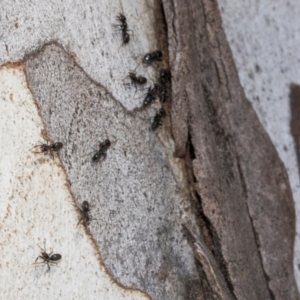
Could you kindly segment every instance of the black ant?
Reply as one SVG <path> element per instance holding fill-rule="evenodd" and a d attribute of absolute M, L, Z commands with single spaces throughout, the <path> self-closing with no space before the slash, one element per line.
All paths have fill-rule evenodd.
<path fill-rule="evenodd" d="M 44 249 L 43 249 L 39 246 L 42 251 L 41 250 L 41 255 L 38 256 L 35 261 L 34 264 L 47 264 L 47 270 L 45 273 L 45 274 L 50 271 L 50 265 L 52 264 L 56 265 L 61 259 L 63 257 L 59 254 L 51 254 L 54 252 L 49 253 L 49 254 L 46 252 L 45 241 L 44 239 Z M 39 259 L 43 260 L 41 262 L 37 262 L 38 258 Z"/>
<path fill-rule="evenodd" d="M 165 69 L 161 69 L 159 75 L 159 83 L 162 85 L 164 85 L 168 83 L 171 79 L 171 74 L 169 70 Z"/>
<path fill-rule="evenodd" d="M 47 144 L 45 144 L 35 145 L 32 149 L 39 147 L 40 149 L 40 151 L 31 151 L 34 153 L 44 153 L 44 155 L 49 154 L 53 159 L 54 157 L 54 153 L 58 154 L 58 151 L 62 149 L 63 145 L 61 142 L 51 143 L 53 144 L 48 144 L 49 140 L 49 138 L 45 135 L 43 135 L 46 140 L 47 140 Z"/>
<path fill-rule="evenodd" d="M 169 70 L 163 69 L 160 70 L 159 78 L 159 82 L 161 87 L 159 93 L 159 98 L 161 103 L 165 103 L 167 101 L 168 97 L 168 83 L 169 83 L 171 79 L 171 75 Z"/>
<path fill-rule="evenodd" d="M 131 79 L 132 83 L 130 83 L 136 87 L 138 86 L 136 85 L 145 85 L 143 84 L 147 83 L 147 78 L 146 78 L 142 76 L 136 76 L 136 73 L 134 72 L 129 72 L 128 77 Z"/>
<path fill-rule="evenodd" d="M 148 91 L 145 98 L 143 102 L 143 107 L 145 107 L 149 105 L 154 101 L 156 96 L 160 90 L 160 86 L 158 84 L 154 84 L 154 87 L 153 88 L 151 87 L 148 88 Z"/>
<path fill-rule="evenodd" d="M 81 217 L 78 222 L 77 225 L 77 227 L 79 223 L 81 223 L 85 225 L 89 225 L 89 223 L 92 219 L 90 215 L 91 208 L 88 201 L 83 201 L 81 205 L 81 209 L 79 208 L 81 215 Z"/>
<path fill-rule="evenodd" d="M 162 59 L 162 52 L 158 50 L 156 50 L 156 51 L 148 53 L 142 58 L 142 62 L 147 65 L 149 65 L 153 62 L 157 61 L 161 61 Z"/>
<path fill-rule="evenodd" d="M 126 17 L 123 14 L 119 13 L 116 17 L 116 19 L 121 23 L 115 26 L 119 26 L 121 30 L 122 36 L 123 45 L 128 43 L 130 39 L 130 36 L 128 32 L 128 26 L 126 21 Z"/>
<path fill-rule="evenodd" d="M 106 153 L 111 144 L 110 140 L 106 139 L 104 142 L 100 142 L 99 145 L 99 150 L 93 155 L 92 160 L 93 162 L 97 162 L 101 160 L 102 161 L 106 158 L 107 154 L 108 153 Z"/>
<path fill-rule="evenodd" d="M 154 117 L 153 121 L 151 125 L 151 130 L 154 131 L 158 129 L 163 123 L 163 119 L 166 115 L 165 109 L 161 108 Z"/>

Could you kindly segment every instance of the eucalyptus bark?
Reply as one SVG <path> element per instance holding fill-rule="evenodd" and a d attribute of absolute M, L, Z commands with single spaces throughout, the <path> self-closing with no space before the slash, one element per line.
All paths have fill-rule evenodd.
<path fill-rule="evenodd" d="M 59 41 L 43 44 L 24 58 L 20 65 L 23 71 L 48 135 L 53 140 L 65 143 L 60 157 L 74 204 L 90 201 L 93 206 L 93 220 L 85 232 L 101 255 L 97 256 L 107 273 L 123 287 L 141 290 L 155 300 L 216 299 L 299 299 L 293 271 L 293 244 L 295 233 L 295 217 L 291 191 L 284 167 L 241 87 L 233 59 L 221 25 L 221 19 L 216 2 L 208 0 L 172 1 L 162 0 L 144 10 L 142 4 L 126 14 L 129 28 L 135 18 L 152 24 L 151 30 L 145 25 L 139 32 L 135 31 L 128 45 L 113 44 L 108 50 L 108 43 L 112 43 L 112 22 L 110 12 L 103 16 L 103 27 L 90 36 L 64 44 L 65 31 L 58 33 Z M 167 112 L 163 126 L 155 133 L 149 130 L 151 117 L 162 107 L 157 103 L 147 110 L 141 107 L 134 95 L 140 91 L 127 91 L 122 81 L 128 73 L 128 61 L 141 72 L 148 75 L 148 69 L 142 68 L 140 58 L 132 53 L 144 51 L 146 37 L 154 40 L 151 51 L 158 49 L 163 53 L 163 65 L 153 65 L 153 73 L 158 72 L 160 67 L 170 68 L 172 76 L 170 98 L 164 106 Z M 90 152 L 107 138 L 111 140 L 111 147 L 107 152 L 107 158 L 99 164 L 91 162 Z M 101 19 L 103 7 L 92 1 L 89 8 L 79 6 L 84 20 L 91 12 L 97 22 Z M 95 64 L 84 60 L 82 52 L 95 46 Z M 60 14 L 60 21 L 69 33 L 70 27 L 64 11 Z M 68 283 L 75 286 L 82 282 L 80 277 L 74 278 L 70 275 Z M 58 235 L 65 225 L 59 225 L 54 233 Z M 73 258 L 70 254 L 65 261 L 71 264 Z M 123 62 L 115 68 L 115 61 Z M 72 239 L 79 240 L 77 232 Z M 69 254 L 74 250 L 64 248 Z M 79 260 L 85 261 L 84 253 Z M 44 222 L 50 233 L 52 229 Z M 79 274 L 85 276 L 84 269 Z"/>

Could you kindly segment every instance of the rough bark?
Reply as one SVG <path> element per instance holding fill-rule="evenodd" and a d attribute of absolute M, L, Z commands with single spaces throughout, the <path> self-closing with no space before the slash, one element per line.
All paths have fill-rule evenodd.
<path fill-rule="evenodd" d="M 215 2 L 203 0 L 186 3 L 163 1 L 168 26 L 170 61 L 172 67 L 173 83 L 172 129 L 177 155 L 182 157 L 187 155 L 187 147 L 193 147 L 194 152 L 193 167 L 196 188 L 208 229 L 211 234 L 213 242 L 211 248 L 231 290 L 237 299 L 299 299 L 293 272 L 293 244 L 295 232 L 295 220 L 292 196 L 285 169 L 267 135 L 259 122 L 240 85 L 232 56 L 222 28 L 219 11 Z"/>

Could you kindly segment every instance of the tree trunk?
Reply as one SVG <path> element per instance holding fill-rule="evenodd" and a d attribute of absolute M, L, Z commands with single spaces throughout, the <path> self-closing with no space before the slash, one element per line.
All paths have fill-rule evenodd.
<path fill-rule="evenodd" d="M 1 180 L 3 184 L 1 195 L 1 214 L 3 262 L 0 289 L 4 299 L 149 299 L 299 299 L 292 264 L 295 221 L 291 191 L 285 170 L 268 136 L 259 122 L 240 85 L 232 56 L 222 28 L 217 3 L 208 0 L 184 2 L 174 0 L 145 4 L 127 3 L 117 10 L 110 4 L 91 2 L 87 5 L 51 7 L 51 27 L 40 21 L 43 42 L 38 34 L 33 33 L 34 49 L 26 44 L 29 53 L 13 43 L 16 32 L 6 38 L 6 61 L 19 59 L 18 63 L 7 63 L 0 69 L 1 121 Z M 130 70 L 147 77 L 150 86 L 157 82 L 160 68 L 171 68 L 171 86 L 167 85 L 168 99 L 163 105 L 157 100 L 149 107 L 142 107 L 146 91 L 131 85 L 127 75 Z M 38 255 L 45 239 L 47 251 L 61 254 L 63 259 L 46 274 L 47 267 L 29 267 Z M 58 153 L 35 153 L 44 149 L 36 146 L 44 134 L 50 138 L 48 143 L 63 142 L 63 149 Z M 130 35 L 130 43 L 122 44 L 119 20 L 114 20 L 120 11 L 126 16 Z M 163 59 L 148 66 L 142 63 L 143 54 L 157 50 L 162 51 Z M 162 106 L 167 113 L 157 131 L 150 130 L 153 117 Z M 111 145 L 98 163 L 91 158 L 106 139 L 111 140 Z M 82 201 L 89 201 L 91 208 L 91 221 L 86 220 L 80 210 Z M 13 23 L 29 39 L 28 24 Z M 29 16 L 32 10 L 26 6 L 27 11 L 17 14 Z M 3 7 L 9 19 L 9 8 Z M 43 5 L 35 10 L 40 14 Z"/>

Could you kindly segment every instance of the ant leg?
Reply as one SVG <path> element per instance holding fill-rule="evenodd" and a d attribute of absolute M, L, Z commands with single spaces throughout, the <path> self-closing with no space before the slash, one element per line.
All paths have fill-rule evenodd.
<path fill-rule="evenodd" d="M 50 150 L 49 153 L 50 157 L 54 160 L 54 154 L 52 150 Z"/>
<path fill-rule="evenodd" d="M 83 221 L 83 218 L 82 215 L 78 222 L 76 228 L 77 228 L 79 224 Z"/>
<path fill-rule="evenodd" d="M 30 151 L 33 153 L 39 154 L 44 152 L 39 151 Z M 44 153 L 44 154 L 45 154 L 46 153 Z"/>
<path fill-rule="evenodd" d="M 43 257 L 39 256 L 38 256 L 33 264 L 39 264 L 44 263 L 44 261 L 42 262 L 38 262 L 36 261 L 40 258 L 43 259 Z"/>
<path fill-rule="evenodd" d="M 124 83 L 122 84 L 126 87 L 127 85 L 129 88 L 134 84 L 130 83 Z"/>
<path fill-rule="evenodd" d="M 50 274 L 50 266 L 48 261 L 47 263 L 47 267 L 48 267 L 45 273 L 43 274 L 45 275 L 47 275 L 45 274 L 49 272 Z"/>
<path fill-rule="evenodd" d="M 93 151 L 85 155 L 81 156 L 82 157 L 88 156 L 89 155 L 93 153 L 95 153 L 99 150 L 93 150 Z"/>
<path fill-rule="evenodd" d="M 96 205 L 95 204 L 91 204 L 90 207 L 89 211 L 90 211 L 95 208 Z"/>
<path fill-rule="evenodd" d="M 46 141 L 47 141 L 47 146 L 50 141 L 51 143 L 51 140 L 46 133 L 46 132 L 44 129 L 41 133 L 41 134 Z"/>
<path fill-rule="evenodd" d="M 41 247 L 40 246 L 38 243 L 37 246 L 43 251 L 41 252 L 46 252 L 46 250 Z M 44 248 L 45 246 L 45 239 L 44 241 Z M 40 256 L 39 255 L 39 257 L 40 257 Z"/>
<path fill-rule="evenodd" d="M 101 157 L 100 162 L 102 162 L 106 159 L 107 155 L 107 153 L 105 152 L 102 153 L 102 159 Z"/>
<path fill-rule="evenodd" d="M 43 262 L 39 262 L 33 264 L 35 265 L 42 264 L 46 264 L 46 262 L 44 261 Z"/>
<path fill-rule="evenodd" d="M 34 146 L 29 150 L 31 150 L 35 148 L 40 147 L 40 145 L 36 145 Z"/>

